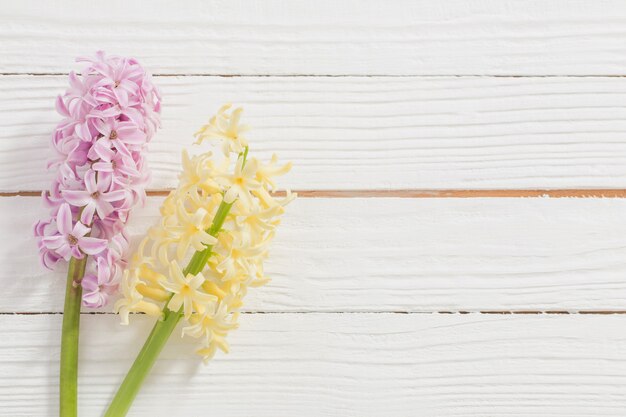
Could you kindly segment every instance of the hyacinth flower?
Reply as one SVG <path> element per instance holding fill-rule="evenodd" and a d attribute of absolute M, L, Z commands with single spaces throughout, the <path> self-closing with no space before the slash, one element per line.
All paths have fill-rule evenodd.
<path fill-rule="evenodd" d="M 105 305 L 118 288 L 121 272 L 127 264 L 128 240 L 124 230 L 131 208 L 145 200 L 145 189 L 149 176 L 145 159 L 146 148 L 160 123 L 160 96 L 147 73 L 135 59 L 107 56 L 99 51 L 94 59 L 78 58 L 86 64 L 80 75 L 69 73 L 70 88 L 56 99 L 56 109 L 63 118 L 52 135 L 52 146 L 56 155 L 48 165 L 56 170 L 50 191 L 43 193 L 44 204 L 49 210 L 49 215 L 35 224 L 34 230 L 43 266 L 52 269 L 59 263 L 69 262 L 62 330 L 60 382 L 60 415 L 66 417 L 77 416 L 77 373 L 79 320 L 81 304 L 89 308 L 96 308 Z"/>
<path fill-rule="evenodd" d="M 197 134 L 197 144 L 214 139 L 220 140 L 224 158 L 217 162 L 209 151 L 193 156 L 184 151 L 178 188 L 171 192 L 161 206 L 161 218 L 142 241 L 123 276 L 121 284 L 123 298 L 117 301 L 114 308 L 120 315 L 122 324 L 128 324 L 130 313 L 138 312 L 157 317 L 157 322 L 107 410 L 105 417 L 125 416 L 149 371 L 178 323 L 183 320 L 181 335 L 198 339 L 198 354 L 208 362 L 218 349 L 227 352 L 226 334 L 237 327 L 238 315 L 248 288 L 262 285 L 270 280 L 264 273 L 263 264 L 268 255 L 268 248 L 285 207 L 296 196 L 287 190 L 284 198 L 276 198 L 272 193 L 275 186 L 273 177 L 287 173 L 292 165 L 279 165 L 275 155 L 267 164 L 248 156 L 248 145 L 244 135 L 246 128 L 239 124 L 242 109 L 231 110 L 227 104 Z"/>

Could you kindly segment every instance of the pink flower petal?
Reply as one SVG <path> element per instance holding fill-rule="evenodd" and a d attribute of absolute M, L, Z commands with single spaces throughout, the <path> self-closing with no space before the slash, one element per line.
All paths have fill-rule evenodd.
<path fill-rule="evenodd" d="M 106 218 L 109 214 L 111 214 L 114 210 L 113 206 L 107 201 L 101 198 L 99 198 L 95 203 L 96 211 L 99 217 L 102 219 Z"/>
<path fill-rule="evenodd" d="M 66 203 L 61 205 L 57 214 L 57 227 L 59 231 L 62 235 L 68 235 L 72 230 L 72 215 L 71 210 L 69 204 Z"/>
<path fill-rule="evenodd" d="M 97 291 L 99 288 L 98 280 L 96 276 L 93 274 L 86 274 L 81 281 L 81 285 L 84 291 Z"/>
<path fill-rule="evenodd" d="M 72 249 L 69 245 L 64 245 L 55 250 L 55 252 L 65 260 L 68 261 L 73 256 Z"/>
<path fill-rule="evenodd" d="M 95 171 L 102 172 L 106 172 L 110 173 L 114 172 L 112 163 L 110 162 L 97 162 L 92 165 L 92 167 Z"/>
<path fill-rule="evenodd" d="M 74 227 L 71 234 L 76 238 L 80 238 L 84 236 L 88 233 L 89 233 L 91 229 L 80 222 L 77 222 L 74 226 Z"/>
<path fill-rule="evenodd" d="M 101 195 L 101 199 L 108 202 L 114 202 L 122 200 L 127 197 L 127 192 L 124 190 L 115 190 L 117 191 L 112 191 L 105 193 Z"/>
<path fill-rule="evenodd" d="M 95 145 L 91 149 L 89 154 L 90 158 L 95 160 L 99 158 L 105 161 L 110 162 L 116 155 L 115 151 L 111 149 L 111 143 L 108 139 L 102 138 L 95 142 Z"/>
<path fill-rule="evenodd" d="M 84 224 L 91 224 L 96 210 L 96 204 L 94 200 L 90 198 L 89 202 L 88 204 L 84 206 L 83 211 L 82 210 L 80 221 Z"/>
<path fill-rule="evenodd" d="M 49 249 L 55 250 L 59 248 L 65 244 L 67 243 L 65 236 L 59 235 L 53 235 L 55 236 L 51 236 L 43 237 L 42 241 L 45 246 Z"/>
<path fill-rule="evenodd" d="M 112 180 L 112 176 L 109 174 L 104 173 L 100 175 L 99 176 L 98 181 L 96 189 L 100 194 L 104 193 L 109 190 Z"/>
<path fill-rule="evenodd" d="M 99 189 L 98 185 L 96 181 L 96 172 L 92 170 L 88 170 L 85 175 L 85 186 L 89 195 L 99 191 Z"/>
<path fill-rule="evenodd" d="M 70 117 L 70 113 L 65 104 L 62 97 L 60 95 L 56 97 L 55 103 L 55 107 L 58 113 L 61 115 L 65 117 Z"/>
<path fill-rule="evenodd" d="M 95 255 L 101 252 L 107 248 L 107 241 L 103 239 L 94 238 L 90 237 L 82 237 L 78 239 L 78 245 L 82 251 L 89 255 Z"/>
<path fill-rule="evenodd" d="M 93 124 L 97 131 L 105 137 L 109 137 L 111 130 L 111 126 L 107 123 L 101 119 L 94 119 Z"/>
<path fill-rule="evenodd" d="M 85 206 L 92 200 L 89 191 L 64 190 L 62 192 L 62 196 L 66 201 L 74 206 L 79 207 Z"/>
<path fill-rule="evenodd" d="M 88 292 L 84 293 L 82 297 L 82 301 L 84 306 L 90 308 L 97 308 L 101 307 L 105 305 L 107 300 L 107 296 L 103 293 L 99 291 L 95 290 Z"/>

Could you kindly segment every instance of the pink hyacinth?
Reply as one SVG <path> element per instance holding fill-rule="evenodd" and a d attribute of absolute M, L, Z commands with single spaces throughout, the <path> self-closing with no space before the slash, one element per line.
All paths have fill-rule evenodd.
<path fill-rule="evenodd" d="M 89 255 L 85 277 L 81 282 L 83 289 L 83 305 L 90 307 L 101 307 L 115 291 L 121 270 L 125 266 L 128 240 L 124 233 L 124 228 L 130 209 L 138 203 L 145 201 L 145 186 L 149 177 L 145 159 L 146 147 L 160 124 L 160 96 L 149 75 L 135 59 L 107 56 L 99 50 L 94 59 L 80 58 L 76 61 L 87 63 L 81 75 L 69 73 L 70 87 L 56 101 L 56 109 L 63 117 L 52 136 L 52 146 L 57 156 L 48 164 L 57 170 L 50 191 L 43 193 L 44 204 L 50 208 L 50 216 L 37 222 L 34 228 L 43 265 L 52 269 L 60 260 L 69 261 L 72 257 L 79 258 Z"/>

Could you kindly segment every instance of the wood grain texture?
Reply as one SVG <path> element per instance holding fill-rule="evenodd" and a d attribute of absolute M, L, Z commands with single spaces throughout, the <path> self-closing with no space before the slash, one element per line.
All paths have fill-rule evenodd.
<path fill-rule="evenodd" d="M 394 314 L 259 314 L 242 316 L 241 327 L 230 336 L 231 354 L 220 354 L 205 368 L 193 354 L 194 341 L 172 337 L 130 411 L 133 417 L 198 416 L 345 416 L 482 417 L 486 416 L 591 417 L 622 417 L 626 404 L 626 335 L 626 316 L 514 316 Z M 0 316 L 4 342 L 0 346 L 0 416 L 56 416 L 56 385 L 61 315 L 15 316 Z M 148 332 L 153 320 L 136 316 L 129 327 L 119 326 L 117 316 L 82 316 L 79 407 L 82 417 L 100 416 Z"/>
<path fill-rule="evenodd" d="M 79 0 L 56 2 L 41 0 L 34 2 L 3 2 L 0 24 L 0 73 L 65 73 L 74 58 L 101 49 L 120 54 L 136 56 L 156 73 L 181 74 L 254 74 L 375 75 L 555 75 L 624 74 L 626 66 L 625 42 L 626 8 L 620 0 L 587 2 L 491 0 L 418 1 L 406 0 L 381 3 L 375 0 L 307 1 L 272 0 L 254 4 L 244 1 L 187 1 L 182 5 L 164 0 L 152 1 L 147 8 L 144 2 Z"/>
<path fill-rule="evenodd" d="M 298 190 L 475 189 L 626 188 L 626 78 L 384 78 L 291 78 L 157 77 L 165 98 L 162 130 L 152 142 L 150 160 L 154 175 L 152 189 L 175 187 L 181 150 L 193 142 L 192 134 L 222 103 L 232 101 L 246 107 L 245 119 L 254 129 L 250 136 L 254 153 L 266 159 L 275 151 L 281 158 L 294 161 L 294 170 L 281 183 Z M 0 191 L 8 192 L 46 189 L 51 175 L 43 169 L 49 156 L 48 137 L 60 117 L 53 110 L 54 97 L 66 88 L 66 77 L 0 76 L 0 156 Z"/>
<path fill-rule="evenodd" d="M 626 209 L 626 199 L 417 199 L 383 198 L 324 199 L 298 199 L 290 208 L 278 233 L 266 268 L 273 280 L 267 287 L 249 292 L 246 311 L 309 312 L 408 311 L 412 312 L 501 310 L 532 311 L 626 310 L 626 224 L 623 220 Z M 28 232 L 29 225 L 43 212 L 39 199 L 31 197 L 0 198 L 0 213 L 21 213 L 0 217 L 0 228 L 4 237 L 1 245 L 0 284 L 4 289 L 0 312 L 62 312 L 64 267 L 53 273 L 38 265 L 33 239 Z M 151 197 L 146 208 L 137 211 L 128 229 L 132 236 L 141 237 L 157 219 L 161 197 Z"/>
<path fill-rule="evenodd" d="M 49 134 L 60 118 L 53 112 L 54 97 L 65 89 L 74 58 L 101 50 L 136 57 L 153 73 L 164 94 L 163 128 L 151 146 L 152 190 L 147 206 L 137 211 L 128 229 L 135 241 L 156 219 L 163 192 L 176 185 L 180 151 L 192 142 L 191 134 L 225 101 L 245 106 L 255 154 L 267 159 L 273 151 L 294 163 L 294 171 L 281 183 L 306 195 L 292 205 L 279 232 L 267 268 L 274 281 L 250 292 L 239 330 L 231 335 L 232 354 L 219 356 L 207 367 L 200 366 L 192 341 L 173 337 L 134 405 L 132 416 L 303 416 L 483 417 L 487 416 L 624 417 L 626 378 L 626 199 L 512 199 L 503 197 L 622 197 L 626 196 L 626 3 L 616 0 L 587 2 L 491 0 L 309 1 L 268 0 L 257 4 L 240 0 L 143 2 L 79 0 L 35 2 L 5 1 L 0 8 L 0 288 L 0 417 L 54 416 L 57 412 L 59 346 L 65 271 L 50 272 L 39 266 L 30 226 L 44 211 L 33 194 L 48 187 L 50 176 L 44 169 Z M 100 416 L 154 322 L 139 314 L 126 328 L 111 314 L 83 314 L 81 332 L 80 416 Z M 543 312 L 583 312 L 591 314 L 539 314 Z M 469 314 L 421 314 L 437 312 L 473 312 Z M 503 311 L 533 314 L 483 314 Z"/>

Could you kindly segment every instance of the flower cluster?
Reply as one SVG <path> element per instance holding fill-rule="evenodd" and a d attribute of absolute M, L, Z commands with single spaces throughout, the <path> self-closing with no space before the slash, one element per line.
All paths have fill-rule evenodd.
<path fill-rule="evenodd" d="M 221 139 L 225 158 L 219 162 L 214 161 L 210 152 L 192 156 L 183 151 L 182 159 L 183 167 L 178 188 L 170 193 L 161 207 L 162 218 L 150 231 L 139 247 L 122 279 L 123 298 L 116 303 L 115 310 L 121 314 L 123 324 L 127 324 L 129 312 L 141 312 L 161 317 L 166 309 L 182 314 L 186 323 L 181 334 L 201 339 L 203 347 L 197 352 L 207 360 L 213 356 L 217 348 L 227 352 L 226 333 L 237 326 L 238 312 L 248 288 L 262 285 L 268 281 L 263 269 L 263 262 L 268 255 L 268 245 L 273 237 L 285 205 L 296 196 L 288 191 L 285 198 L 276 199 L 271 192 L 275 186 L 272 177 L 288 173 L 291 164 L 279 166 L 275 155 L 267 165 L 254 158 L 248 158 L 248 148 L 243 133 L 246 129 L 239 124 L 241 109 L 230 111 L 227 104 L 196 134 L 199 144 L 207 139 Z M 200 266 L 196 275 L 189 272 L 190 267 L 180 267 L 206 249 L 211 252 L 207 263 Z"/>
<path fill-rule="evenodd" d="M 145 199 L 145 186 L 149 178 L 145 157 L 146 147 L 160 123 L 160 96 L 149 75 L 134 58 L 108 57 L 99 51 L 94 59 L 78 58 L 87 64 L 80 76 L 72 72 L 69 76 L 70 87 L 56 100 L 56 109 L 63 117 L 52 136 L 52 146 L 57 156 L 48 165 L 57 170 L 50 192 L 43 192 L 44 203 L 50 210 L 50 216 L 36 223 L 34 229 L 42 262 L 47 268 L 52 268 L 61 260 L 80 259 L 89 254 L 85 277 L 80 281 L 83 288 L 83 304 L 89 307 L 101 307 L 116 289 L 125 261 L 128 242 L 123 230 L 131 208 Z"/>

